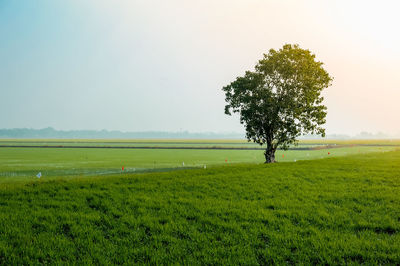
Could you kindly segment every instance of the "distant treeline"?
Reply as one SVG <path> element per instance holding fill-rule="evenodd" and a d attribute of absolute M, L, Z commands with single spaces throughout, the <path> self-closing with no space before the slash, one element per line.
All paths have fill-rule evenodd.
<path fill-rule="evenodd" d="M 236 133 L 214 133 L 210 132 L 206 133 L 192 133 L 187 131 L 177 132 L 161 132 L 156 131 L 136 132 L 126 132 L 102 130 L 98 131 L 94 130 L 70 130 L 66 131 L 62 130 L 56 130 L 50 127 L 47 128 L 39 129 L 19 128 L 13 129 L 0 129 L 0 138 L 58 138 L 73 139 L 77 138 L 90 139 L 94 138 L 95 139 L 119 138 L 124 139 L 244 139 L 244 134 Z"/>
<path fill-rule="evenodd" d="M 135 132 L 126 132 L 102 130 L 99 131 L 95 130 L 56 130 L 50 127 L 40 129 L 21 128 L 11 129 L 0 129 L 0 138 L 53 138 L 76 139 L 113 139 L 111 138 L 120 139 L 241 139 L 245 140 L 245 135 L 237 132 L 227 133 L 216 133 L 212 132 L 200 133 L 194 133 L 186 131 L 174 132 L 151 131 Z M 333 134 L 325 136 L 328 139 L 381 139 L 400 138 L 400 134 L 395 136 L 390 136 L 386 134 L 380 133 L 375 134 L 367 132 L 362 132 L 354 136 Z M 314 135 L 301 136 L 300 139 L 320 139 L 322 138 Z"/>

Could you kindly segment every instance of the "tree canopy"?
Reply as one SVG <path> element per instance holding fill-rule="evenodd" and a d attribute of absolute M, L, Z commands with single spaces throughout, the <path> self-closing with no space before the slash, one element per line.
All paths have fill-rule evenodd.
<path fill-rule="evenodd" d="M 239 113 L 241 123 L 245 125 L 247 139 L 261 145 L 268 144 L 265 153 L 266 163 L 275 162 L 275 152 L 277 148 L 287 149 L 290 144 L 296 143 L 298 137 L 304 134 L 313 134 L 325 136 L 325 129 L 321 126 L 326 122 L 327 108 L 322 104 L 323 100 L 321 93 L 323 89 L 331 86 L 332 78 L 323 67 L 323 63 L 316 60 L 315 55 L 308 50 L 302 49 L 297 45 L 286 44 L 279 50 L 270 49 L 257 64 L 254 71 L 246 71 L 244 76 L 240 77 L 223 88 L 226 99 L 225 113 L 229 115 L 233 113 Z"/>

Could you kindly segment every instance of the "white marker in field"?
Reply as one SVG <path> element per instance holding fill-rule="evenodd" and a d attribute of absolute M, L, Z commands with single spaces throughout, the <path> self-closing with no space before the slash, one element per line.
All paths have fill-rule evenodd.
<path fill-rule="evenodd" d="M 204 169 L 206 169 L 206 165 L 204 165 Z"/>
<path fill-rule="evenodd" d="M 37 178 L 41 178 L 42 175 L 40 171 L 36 176 Z"/>
<path fill-rule="evenodd" d="M 185 166 L 185 164 L 186 163 L 182 162 L 182 166 Z"/>

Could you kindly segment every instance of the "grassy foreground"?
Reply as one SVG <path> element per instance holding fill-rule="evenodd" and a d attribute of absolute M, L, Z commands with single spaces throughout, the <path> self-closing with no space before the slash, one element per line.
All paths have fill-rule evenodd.
<path fill-rule="evenodd" d="M 72 263 L 85 264 L 134 263 L 169 264 L 174 263 L 197 264 L 215 264 L 326 263 L 335 264 L 339 263 L 400 264 L 400 151 L 383 153 L 360 154 L 350 157 L 334 157 L 325 159 L 263 165 L 246 164 L 162 173 L 135 174 L 67 179 L 63 178 L 49 181 L 41 180 L 1 184 L 0 189 L 0 264 Z"/>

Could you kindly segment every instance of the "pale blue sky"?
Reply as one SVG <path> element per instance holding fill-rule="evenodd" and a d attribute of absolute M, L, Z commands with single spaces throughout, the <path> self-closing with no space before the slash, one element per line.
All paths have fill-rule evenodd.
<path fill-rule="evenodd" d="M 362 131 L 400 133 L 399 105 L 400 93 L 400 51 L 398 5 L 396 1 L 291 1 L 246 0 L 240 1 L 178 1 L 132 1 L 71 0 L 65 1 L 14 1 L 0 0 L 0 128 L 30 127 L 39 128 L 51 126 L 57 129 L 102 129 L 132 131 L 160 130 L 165 131 L 189 130 L 197 132 L 212 131 L 216 132 L 243 131 L 238 119 L 224 115 L 224 98 L 221 88 L 249 69 L 271 48 L 279 48 L 285 43 L 297 43 L 313 51 L 335 78 L 333 86 L 324 93 L 328 110 L 327 132 L 354 134 Z"/>

